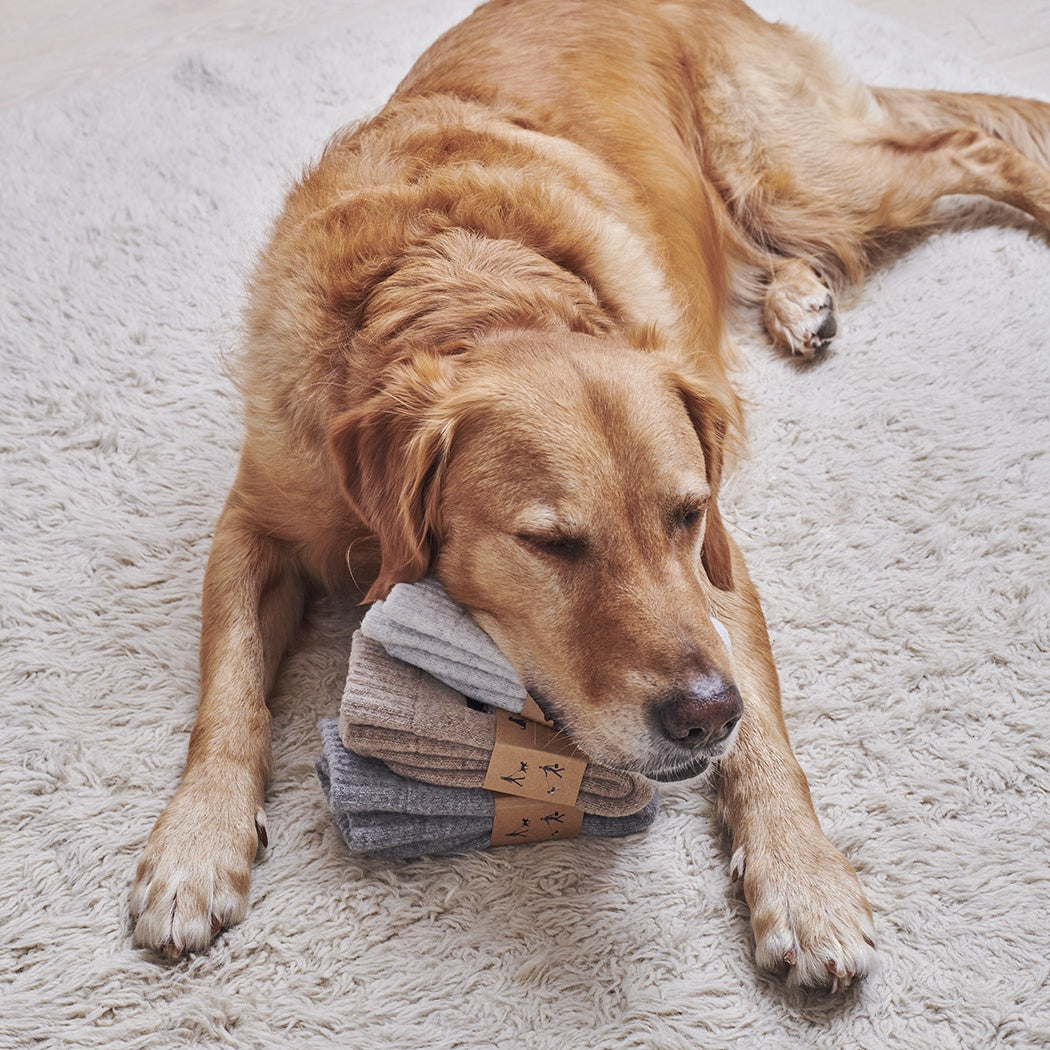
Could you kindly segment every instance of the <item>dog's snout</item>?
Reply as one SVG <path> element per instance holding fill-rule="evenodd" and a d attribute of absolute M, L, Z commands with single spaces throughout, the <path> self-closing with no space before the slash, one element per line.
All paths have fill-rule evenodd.
<path fill-rule="evenodd" d="M 743 713 L 743 704 L 737 687 L 719 676 L 703 675 L 694 678 L 658 708 L 659 721 L 664 734 L 672 741 L 690 748 L 710 747 L 723 741 L 731 734 Z"/>

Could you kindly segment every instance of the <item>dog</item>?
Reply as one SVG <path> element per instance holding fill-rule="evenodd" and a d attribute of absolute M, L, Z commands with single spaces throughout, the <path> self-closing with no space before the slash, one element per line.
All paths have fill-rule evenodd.
<path fill-rule="evenodd" d="M 151 833 L 132 888 L 135 942 L 173 955 L 205 949 L 221 928 L 245 916 L 252 860 L 267 841 L 264 795 L 271 750 L 267 695 L 309 599 L 322 591 L 382 598 L 394 584 L 434 573 L 492 636 L 543 707 L 593 759 L 666 782 L 717 768 L 719 810 L 732 838 L 731 867 L 750 909 L 757 964 L 786 973 L 792 983 L 843 988 L 874 965 L 873 915 L 849 863 L 823 834 L 789 740 L 759 595 L 718 510 L 723 474 L 741 449 L 742 408 L 728 377 L 735 356 L 727 322 L 734 298 L 759 300 L 771 340 L 791 354 L 816 355 L 835 334 L 834 295 L 862 276 L 880 239 L 923 225 L 941 195 L 972 192 L 1009 203 L 1050 227 L 1050 105 L 1018 99 L 862 86 L 838 70 L 815 41 L 761 18 L 737 0 L 491 0 L 427 50 L 377 117 L 336 135 L 290 194 L 253 278 L 239 378 L 246 406 L 246 436 L 239 470 L 217 527 L 203 587 L 200 707 L 181 784 Z M 711 614 L 727 625 L 730 647 L 714 632 Z"/>

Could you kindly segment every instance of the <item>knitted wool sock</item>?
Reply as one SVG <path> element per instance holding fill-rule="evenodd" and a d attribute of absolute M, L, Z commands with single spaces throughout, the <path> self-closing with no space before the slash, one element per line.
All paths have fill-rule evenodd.
<path fill-rule="evenodd" d="M 397 584 L 386 599 L 372 604 L 362 621 L 361 632 L 367 637 L 381 643 L 388 653 L 429 673 L 463 695 L 483 703 L 520 713 L 527 694 L 514 670 L 490 637 L 473 619 L 465 608 L 450 599 L 440 582 L 431 577 L 413 584 Z"/>

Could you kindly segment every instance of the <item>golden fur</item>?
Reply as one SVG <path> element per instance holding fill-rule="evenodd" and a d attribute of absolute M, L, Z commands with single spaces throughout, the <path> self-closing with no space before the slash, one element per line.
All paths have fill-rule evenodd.
<path fill-rule="evenodd" d="M 872 916 L 850 866 L 822 834 L 781 717 L 779 690 L 757 593 L 717 511 L 723 467 L 741 432 L 741 408 L 728 376 L 733 357 L 726 316 L 733 295 L 761 297 L 769 334 L 790 352 L 813 353 L 833 334 L 831 291 L 860 275 L 878 238 L 923 222 L 942 193 L 977 192 L 1014 204 L 1050 224 L 1050 106 L 1017 100 L 866 88 L 837 71 L 814 42 L 760 18 L 736 0 L 494 0 L 433 45 L 376 119 L 338 134 L 291 193 L 255 275 L 241 377 L 248 427 L 240 469 L 218 527 L 204 585 L 200 708 L 182 785 L 156 825 L 139 868 L 133 899 L 138 943 L 174 952 L 205 947 L 220 927 L 244 916 L 251 862 L 265 834 L 264 790 L 271 748 L 266 693 L 311 593 L 362 587 L 370 600 L 433 571 L 495 637 L 526 683 L 593 757 L 667 779 L 719 759 L 719 803 L 733 839 L 733 866 L 750 906 L 758 960 L 804 983 L 842 986 L 871 966 Z M 728 625 L 731 655 L 711 627 L 711 612 Z"/>

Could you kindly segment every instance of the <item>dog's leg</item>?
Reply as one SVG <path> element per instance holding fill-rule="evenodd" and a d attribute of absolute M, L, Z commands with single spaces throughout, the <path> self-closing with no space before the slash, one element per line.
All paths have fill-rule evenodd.
<path fill-rule="evenodd" d="M 201 654 L 201 703 L 192 734 L 182 783 L 154 827 L 138 867 L 131 903 L 137 944 L 177 954 L 206 947 L 221 927 L 239 921 L 246 911 L 251 867 L 259 844 L 266 844 L 264 793 L 271 753 L 270 718 L 265 699 L 285 649 L 303 614 L 305 590 L 301 574 L 279 543 L 254 530 L 233 494 L 218 524 L 204 582 Z"/>
<path fill-rule="evenodd" d="M 961 126 L 977 127 L 1015 146 L 1032 160 L 1050 169 L 1050 103 L 1006 96 L 901 88 L 872 87 L 872 92 L 883 110 L 904 126 L 929 131 Z"/>
<path fill-rule="evenodd" d="M 810 266 L 800 259 L 778 258 L 773 261 L 772 273 L 765 292 L 763 317 L 766 329 L 776 345 L 795 354 L 810 356 L 826 348 L 837 331 L 832 293 Z"/>
<path fill-rule="evenodd" d="M 829 985 L 836 991 L 870 970 L 874 960 L 873 916 L 851 865 L 824 835 L 814 810 L 806 778 L 793 755 L 781 710 L 779 686 L 760 603 L 734 544 L 734 592 L 715 596 L 714 611 L 727 627 L 733 644 L 735 678 L 746 705 L 737 741 L 719 765 L 719 810 L 732 835 L 732 878 L 742 879 L 744 895 L 750 908 L 757 963 L 763 967 L 787 973 L 790 984 Z"/>
<path fill-rule="evenodd" d="M 961 127 L 888 138 L 878 145 L 878 156 L 871 158 L 885 173 L 885 188 L 879 221 L 887 230 L 909 228 L 922 218 L 936 199 L 949 194 L 980 194 L 1026 211 L 1045 227 L 1050 229 L 1050 169 L 1030 158 L 1018 148 L 976 127 Z"/>

